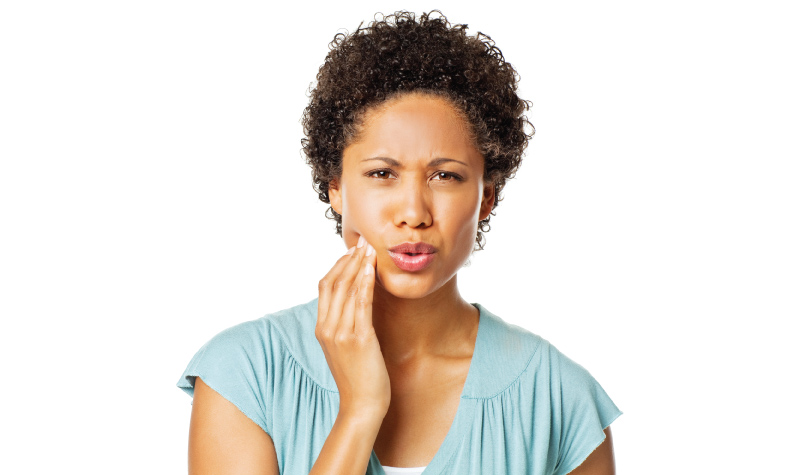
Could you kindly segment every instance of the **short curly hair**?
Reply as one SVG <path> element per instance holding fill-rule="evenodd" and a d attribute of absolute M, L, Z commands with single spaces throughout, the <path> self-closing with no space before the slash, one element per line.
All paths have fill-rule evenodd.
<path fill-rule="evenodd" d="M 322 202 L 330 204 L 329 187 L 331 181 L 341 176 L 343 150 L 356 138 L 366 111 L 399 95 L 412 92 L 431 94 L 448 99 L 470 124 L 475 142 L 484 159 L 484 180 L 495 185 L 495 201 L 491 215 L 501 199 L 500 193 L 508 179 L 513 178 L 521 162 L 523 152 L 535 130 L 525 115 L 531 104 L 517 95 L 518 73 L 505 59 L 490 37 L 479 32 L 474 36 L 467 35 L 465 24 L 450 24 L 440 11 L 434 10 L 416 17 L 414 13 L 402 11 L 375 20 L 363 28 L 363 22 L 353 33 L 336 35 L 330 45 L 330 50 L 317 75 L 317 85 L 310 92 L 310 101 L 303 114 L 302 123 L 305 136 L 301 141 L 306 160 L 312 169 L 313 187 Z M 485 242 L 483 232 L 489 231 L 490 216 L 479 222 L 474 250 L 483 250 Z M 329 206 L 326 216 L 336 221 L 336 233 L 342 235 L 341 216 Z"/>

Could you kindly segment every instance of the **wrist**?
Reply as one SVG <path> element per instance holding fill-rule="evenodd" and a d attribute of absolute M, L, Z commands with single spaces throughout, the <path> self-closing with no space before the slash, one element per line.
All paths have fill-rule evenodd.
<path fill-rule="evenodd" d="M 345 408 L 340 408 L 339 412 L 337 416 L 337 421 L 341 420 L 342 422 L 359 427 L 366 430 L 373 428 L 379 429 L 388 410 L 380 407 L 371 407 L 361 406 L 353 409 Z"/>

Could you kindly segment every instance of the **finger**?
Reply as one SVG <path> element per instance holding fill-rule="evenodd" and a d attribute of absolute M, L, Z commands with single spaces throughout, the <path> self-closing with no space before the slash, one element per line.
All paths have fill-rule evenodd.
<path fill-rule="evenodd" d="M 327 274 L 319 281 L 319 290 L 317 325 L 322 326 L 327 318 L 328 310 L 330 303 L 333 285 L 337 276 L 339 276 L 347 263 L 351 261 L 349 260 L 357 247 L 353 246 L 345 254 L 341 256 Z"/>
<path fill-rule="evenodd" d="M 356 275 L 353 283 L 347 293 L 347 297 L 344 304 L 342 314 L 337 331 L 343 330 L 350 333 L 354 332 L 355 322 L 355 312 L 357 301 L 361 295 L 361 290 L 367 277 L 364 272 L 365 266 L 375 253 L 374 248 L 366 242 L 365 247 L 364 256 L 356 270 Z"/>
<path fill-rule="evenodd" d="M 366 250 L 365 245 L 360 248 L 357 247 L 355 251 L 349 258 L 345 264 L 344 268 L 339 275 L 335 277 L 332 286 L 331 295 L 324 324 L 326 328 L 333 329 L 337 329 L 345 302 L 347 298 L 347 294 L 356 279 L 361 262 Z"/>
<path fill-rule="evenodd" d="M 375 283 L 377 271 L 377 256 L 375 251 L 371 255 L 364 259 L 361 272 L 362 276 L 359 295 L 355 300 L 354 321 L 354 332 L 357 334 L 363 334 L 373 328 L 373 302 Z"/>

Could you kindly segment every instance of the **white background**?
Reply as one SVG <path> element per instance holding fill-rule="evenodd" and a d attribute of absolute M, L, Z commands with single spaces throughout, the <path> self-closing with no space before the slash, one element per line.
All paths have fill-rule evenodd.
<path fill-rule="evenodd" d="M 798 439 L 797 331 L 791 326 L 800 316 L 800 175 L 797 7 L 792 2 L 642 1 L 489 2 L 469 7 L 462 1 L 278 3 L 161 1 L 4 2 L 0 10 L 0 315 L 2 473 L 185 473 L 190 399 L 174 385 L 195 351 L 223 328 L 316 298 L 316 283 L 345 249 L 314 192 L 300 149 L 300 118 L 308 89 L 335 33 L 352 29 L 378 11 L 442 9 L 449 19 L 490 35 L 521 75 L 521 96 L 534 101 L 530 117 L 537 129 L 517 177 L 508 184 L 483 250 L 459 276 L 463 297 L 543 336 L 592 372 L 624 412 L 613 427 L 619 474 L 762 473 L 796 471 Z"/>

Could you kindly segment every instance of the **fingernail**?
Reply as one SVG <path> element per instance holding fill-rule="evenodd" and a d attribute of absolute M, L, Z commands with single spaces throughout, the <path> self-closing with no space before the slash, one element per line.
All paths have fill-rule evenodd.
<path fill-rule="evenodd" d="M 374 248 L 370 245 L 368 243 L 368 247 L 366 252 L 366 256 L 370 256 L 374 252 Z"/>
<path fill-rule="evenodd" d="M 371 274 L 373 269 L 372 267 L 373 266 L 368 263 L 365 267 L 364 271 L 364 275 L 367 276 Z"/>
<path fill-rule="evenodd" d="M 349 248 L 345 255 L 349 255 L 353 254 L 354 250 L 355 252 L 355 247 L 351 247 L 350 250 Z"/>
<path fill-rule="evenodd" d="M 360 235 L 357 245 L 358 248 L 364 247 L 363 246 L 365 243 L 366 242 L 364 237 Z"/>

